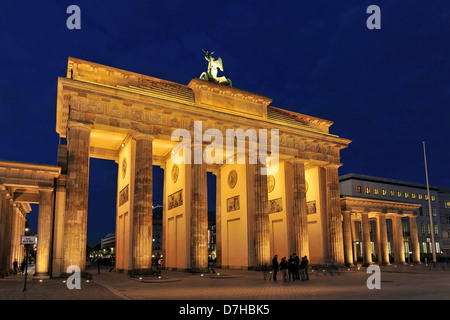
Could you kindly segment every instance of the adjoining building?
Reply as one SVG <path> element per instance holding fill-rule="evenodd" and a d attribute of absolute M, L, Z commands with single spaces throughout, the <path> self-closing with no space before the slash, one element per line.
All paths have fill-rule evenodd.
<path fill-rule="evenodd" d="M 414 239 L 416 232 L 420 253 L 420 260 L 427 258 L 429 262 L 432 255 L 432 245 L 431 236 L 433 231 L 437 255 L 442 253 L 441 225 L 439 199 L 439 187 L 430 186 L 430 201 L 428 201 L 427 186 L 423 184 L 395 180 L 351 173 L 339 177 L 340 185 L 341 199 L 350 198 L 374 202 L 379 201 L 383 211 L 388 205 L 397 206 L 401 217 L 397 223 L 401 228 L 402 246 L 396 250 L 404 253 L 404 259 L 409 259 L 413 253 L 416 239 Z M 392 219 L 386 219 L 386 226 L 388 239 L 387 248 L 391 262 L 395 253 L 395 240 L 396 222 Z M 354 232 L 355 260 L 364 260 L 363 253 L 363 244 L 360 239 L 362 229 L 360 221 L 355 221 Z M 379 259 L 379 250 L 377 240 L 377 219 L 368 220 L 371 241 L 370 244 L 375 260 Z M 430 224 L 430 212 L 428 203 L 431 203 L 432 224 Z M 407 205 L 415 205 L 417 209 L 407 209 Z M 410 214 L 405 214 L 404 210 L 410 210 Z"/>
<path fill-rule="evenodd" d="M 102 250 L 106 249 L 110 249 L 114 250 L 115 244 L 115 234 L 113 233 L 109 233 L 107 234 L 101 238 L 101 248 Z"/>
<path fill-rule="evenodd" d="M 438 208 L 440 217 L 441 229 L 441 249 L 444 256 L 450 257 L 450 188 L 443 187 L 439 189 L 438 195 L 439 199 L 439 204 Z"/>

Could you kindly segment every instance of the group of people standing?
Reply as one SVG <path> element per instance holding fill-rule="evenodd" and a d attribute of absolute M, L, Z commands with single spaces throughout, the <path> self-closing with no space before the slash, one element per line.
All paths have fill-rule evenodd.
<path fill-rule="evenodd" d="M 272 261 L 273 273 L 273 280 L 276 281 L 277 277 L 278 270 L 282 271 L 283 282 L 289 281 L 302 280 L 302 281 L 309 280 L 308 270 L 308 266 L 309 262 L 306 256 L 302 257 L 300 262 L 300 258 L 294 252 L 287 261 L 285 256 L 282 258 L 280 264 L 278 261 L 278 255 L 275 255 Z"/>

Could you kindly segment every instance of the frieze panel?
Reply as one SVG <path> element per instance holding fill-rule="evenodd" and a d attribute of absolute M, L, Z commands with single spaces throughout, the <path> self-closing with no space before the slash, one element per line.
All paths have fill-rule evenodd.
<path fill-rule="evenodd" d="M 280 198 L 269 200 L 268 205 L 268 213 L 270 214 L 279 212 L 283 211 L 282 200 L 281 196 Z"/>
<path fill-rule="evenodd" d="M 313 201 L 308 201 L 307 204 L 307 214 L 310 215 L 308 214 L 313 214 L 317 213 L 316 208 L 316 202 L 315 200 Z"/>
<path fill-rule="evenodd" d="M 230 212 L 235 211 L 240 209 L 240 196 L 238 195 L 227 199 L 227 212 Z"/>
<path fill-rule="evenodd" d="M 180 190 L 168 196 L 168 210 L 170 210 L 180 206 L 183 205 L 183 198 L 182 193 L 183 189 Z"/>
<path fill-rule="evenodd" d="M 128 202 L 129 198 L 129 185 L 128 185 L 122 189 L 119 193 L 119 207 L 123 205 Z"/>

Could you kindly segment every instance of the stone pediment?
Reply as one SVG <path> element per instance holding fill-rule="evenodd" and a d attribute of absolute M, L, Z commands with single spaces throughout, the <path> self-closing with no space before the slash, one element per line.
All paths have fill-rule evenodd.
<path fill-rule="evenodd" d="M 217 110 L 225 110 L 229 113 L 233 113 L 254 118 L 263 119 L 267 119 L 267 107 L 273 100 L 262 95 L 253 93 L 243 90 L 199 79 L 192 79 L 188 85 L 193 91 L 196 105 L 207 107 Z"/>

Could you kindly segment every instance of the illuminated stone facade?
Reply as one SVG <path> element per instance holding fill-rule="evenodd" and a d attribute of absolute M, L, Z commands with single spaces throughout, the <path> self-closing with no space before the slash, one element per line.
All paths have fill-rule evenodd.
<path fill-rule="evenodd" d="M 195 78 L 187 86 L 77 59 L 69 58 L 67 76 L 58 79 L 57 116 L 56 132 L 68 142 L 59 146 L 58 164 L 63 168 L 58 183 L 62 187 L 56 192 L 53 267 L 53 276 L 60 276 L 71 265 L 76 265 L 85 270 L 86 229 L 88 209 L 89 157 L 107 159 L 118 162 L 116 234 L 116 270 L 146 273 L 151 268 L 152 228 L 152 191 L 154 187 L 151 166 L 156 165 L 164 169 L 163 234 L 163 246 L 164 266 L 169 269 L 200 271 L 208 268 L 207 227 L 207 172 L 215 173 L 217 180 L 216 218 L 217 264 L 222 267 L 246 269 L 269 265 L 273 254 L 287 257 L 293 253 L 308 255 L 310 262 L 319 264 L 331 259 L 340 265 L 344 263 L 343 237 L 338 174 L 340 164 L 340 150 L 348 146 L 350 141 L 329 133 L 330 121 L 292 112 L 271 106 L 272 100 L 261 95 Z M 270 165 L 268 176 L 262 173 L 263 163 L 238 162 L 236 151 L 224 152 L 222 165 L 205 161 L 201 163 L 174 163 L 170 153 L 179 142 L 170 140 L 175 129 L 185 129 L 194 137 L 195 121 L 202 123 L 202 133 L 209 129 L 217 129 L 225 135 L 227 129 L 279 130 L 279 165 L 277 171 Z M 200 141 L 200 152 L 210 144 Z M 250 152 L 247 144 L 246 155 Z"/>
<path fill-rule="evenodd" d="M 24 247 L 21 243 L 21 236 L 25 235 L 25 223 L 27 214 L 31 212 L 31 204 L 39 204 L 38 227 L 37 256 L 35 278 L 50 278 L 52 239 L 54 198 L 57 187 L 55 182 L 60 176 L 61 169 L 57 166 L 44 165 L 38 164 L 6 161 L 0 160 L 0 275 L 7 275 L 13 272 L 13 264 L 16 259 L 20 267 L 25 255 Z"/>

